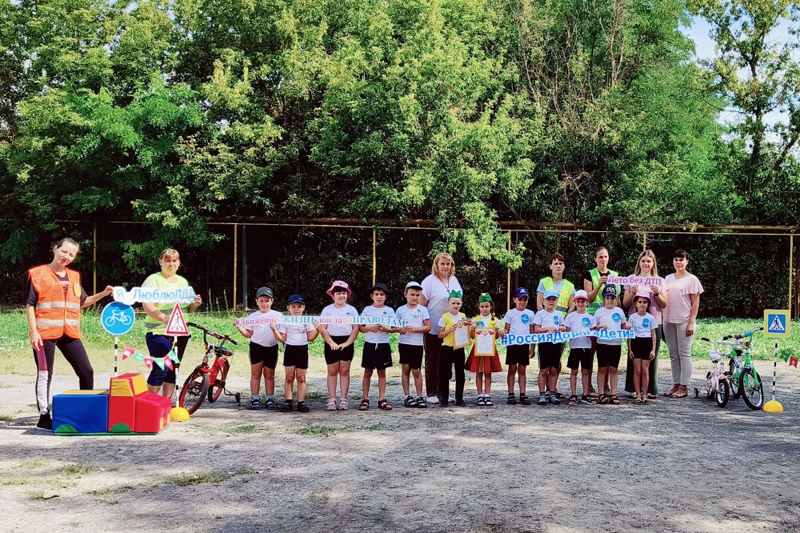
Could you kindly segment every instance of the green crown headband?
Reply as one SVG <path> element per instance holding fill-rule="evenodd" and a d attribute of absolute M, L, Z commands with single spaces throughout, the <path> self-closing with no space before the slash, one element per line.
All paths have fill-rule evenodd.
<path fill-rule="evenodd" d="M 456 298 L 457 299 L 462 299 L 462 293 L 463 292 L 454 290 L 450 292 L 448 299 Z"/>
<path fill-rule="evenodd" d="M 487 293 L 481 293 L 478 299 L 478 303 L 488 302 L 492 302 L 491 294 Z"/>

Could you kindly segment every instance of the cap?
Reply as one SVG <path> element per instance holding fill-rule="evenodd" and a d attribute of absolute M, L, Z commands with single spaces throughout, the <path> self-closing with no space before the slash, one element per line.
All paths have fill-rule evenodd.
<path fill-rule="evenodd" d="M 335 288 L 340 288 L 345 289 L 349 297 L 352 293 L 352 292 L 347 283 L 341 280 L 335 280 L 330 287 L 326 292 L 329 296 L 333 297 L 333 292 Z"/>
<path fill-rule="evenodd" d="M 559 298 L 559 292 L 552 289 L 551 289 L 544 291 L 544 299 L 555 298 Z"/>
<path fill-rule="evenodd" d="M 613 296 L 616 297 L 617 295 L 616 286 L 614 285 L 606 285 L 602 292 L 603 297 L 609 296 Z"/>
<path fill-rule="evenodd" d="M 387 295 L 391 293 L 391 292 L 385 284 L 381 283 L 377 283 L 371 287 L 369 293 L 371 294 L 376 290 L 380 290 L 386 293 Z"/>
<path fill-rule="evenodd" d="M 523 287 L 518 287 L 514 292 L 513 297 L 516 298 L 525 297 L 529 297 L 529 293 L 527 289 Z"/>
<path fill-rule="evenodd" d="M 294 303 L 300 303 L 304 305 L 305 305 L 305 302 L 303 297 L 299 294 L 294 294 L 290 295 L 287 301 L 287 305 L 290 305 Z"/>
<path fill-rule="evenodd" d="M 574 300 L 581 299 L 588 300 L 588 295 L 586 291 L 584 290 L 579 290 L 577 291 L 576 291 L 573 297 Z"/>
<path fill-rule="evenodd" d="M 405 287 L 405 290 L 412 289 L 417 289 L 422 290 L 422 286 L 420 284 L 415 281 L 410 281 L 412 282 L 407 283 Z"/>
<path fill-rule="evenodd" d="M 256 297 L 265 296 L 267 296 L 271 298 L 274 298 L 273 291 L 268 287 L 263 286 L 265 287 L 261 287 L 257 290 Z"/>
<path fill-rule="evenodd" d="M 646 298 L 650 301 L 651 299 L 651 293 L 648 291 L 638 291 L 635 295 L 634 300 L 641 297 Z"/>

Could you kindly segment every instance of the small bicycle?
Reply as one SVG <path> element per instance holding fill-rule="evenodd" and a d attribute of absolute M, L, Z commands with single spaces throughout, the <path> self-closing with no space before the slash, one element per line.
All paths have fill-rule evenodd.
<path fill-rule="evenodd" d="M 201 405 L 206 398 L 211 403 L 215 402 L 223 392 L 228 396 L 233 396 L 238 404 L 241 400 L 240 392 L 232 393 L 226 389 L 226 380 L 230 365 L 229 359 L 234 354 L 224 346 L 227 341 L 236 346 L 237 342 L 228 336 L 219 334 L 195 323 L 187 323 L 188 326 L 201 330 L 204 335 L 205 354 L 201 363 L 193 371 L 185 381 L 179 397 L 179 406 L 185 408 L 190 414 L 195 412 Z M 222 341 L 218 346 L 208 342 L 208 336 Z M 213 364 L 209 367 L 209 359 L 212 352 L 215 358 Z"/>
<path fill-rule="evenodd" d="M 733 347 L 728 355 L 730 360 L 729 365 L 729 375 L 733 397 L 737 398 L 741 395 L 747 406 L 753 410 L 760 410 L 763 406 L 764 402 L 763 383 L 752 362 L 752 339 L 754 333 L 764 329 L 761 327 L 743 334 L 731 335 L 723 339 L 735 339 L 728 344 Z"/>
<path fill-rule="evenodd" d="M 729 401 L 730 391 L 724 359 L 727 350 L 718 351 L 717 346 L 727 344 L 723 341 L 712 341 L 704 337 L 699 339 L 712 344 L 709 356 L 713 366 L 711 371 L 707 372 L 706 380 L 706 389 L 705 394 L 708 399 L 714 398 L 719 407 L 725 407 Z M 699 390 L 695 387 L 695 397 L 699 396 Z"/>

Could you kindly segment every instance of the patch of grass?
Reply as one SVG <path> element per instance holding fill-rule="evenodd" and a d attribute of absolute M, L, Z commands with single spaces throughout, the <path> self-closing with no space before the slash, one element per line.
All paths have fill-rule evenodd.
<path fill-rule="evenodd" d="M 346 431 L 349 426 L 327 426 L 312 424 L 297 430 L 297 434 L 303 436 L 328 437 L 332 436 L 342 431 Z"/>
<path fill-rule="evenodd" d="M 61 473 L 68 476 L 75 476 L 79 477 L 83 475 L 88 474 L 95 470 L 94 466 L 85 464 L 77 463 L 70 463 L 65 466 L 61 469 Z"/>
<path fill-rule="evenodd" d="M 60 495 L 55 493 L 50 492 L 46 492 L 43 490 L 35 490 L 26 492 L 26 494 L 30 500 L 35 501 L 44 501 L 55 498 Z"/>
<path fill-rule="evenodd" d="M 0 413 L 0 421 L 9 421 L 13 419 L 13 415 L 8 413 Z"/>
<path fill-rule="evenodd" d="M 17 464 L 17 468 L 26 469 L 35 469 L 43 467 L 49 464 L 49 460 L 44 458 L 34 457 L 24 460 Z"/>
<path fill-rule="evenodd" d="M 2 383 L 0 383 L 0 389 L 7 389 L 14 388 L 14 386 L 10 384 Z"/>
<path fill-rule="evenodd" d="M 30 478 L 18 477 L 11 478 L 5 479 L 0 482 L 0 485 L 5 486 L 21 486 L 26 485 L 32 480 L 28 479 Z"/>
<path fill-rule="evenodd" d="M 319 400 L 327 398 L 327 393 L 319 390 L 308 390 L 307 388 L 306 395 L 306 400 Z"/>
<path fill-rule="evenodd" d="M 169 484 L 174 484 L 181 487 L 207 483 L 222 483 L 232 478 L 230 473 L 218 471 L 211 471 L 209 472 L 200 472 L 179 474 L 167 477 L 165 482 Z"/>
<path fill-rule="evenodd" d="M 367 431 L 389 431 L 393 429 L 392 427 L 387 424 L 381 422 L 376 424 L 375 424 L 361 428 L 362 430 Z"/>

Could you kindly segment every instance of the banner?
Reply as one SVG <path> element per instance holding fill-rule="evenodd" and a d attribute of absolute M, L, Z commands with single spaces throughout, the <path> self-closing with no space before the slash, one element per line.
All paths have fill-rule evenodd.
<path fill-rule="evenodd" d="M 324 325 L 337 324 L 366 325 L 373 325 L 378 324 L 390 327 L 403 327 L 408 324 L 405 320 L 389 318 L 390 317 L 363 317 L 359 316 L 349 317 L 325 317 L 309 315 L 303 315 L 299 316 L 266 317 L 260 318 L 240 318 L 236 320 L 236 325 L 244 327 L 257 325 L 280 324 L 320 324 Z"/>
<path fill-rule="evenodd" d="M 620 330 L 616 331 L 602 330 L 583 332 L 566 332 L 518 335 L 508 334 L 501 338 L 500 342 L 501 346 L 507 346 L 525 344 L 554 343 L 563 343 L 572 339 L 583 337 L 595 337 L 606 340 L 631 339 L 635 338 L 635 332 L 632 330 Z"/>
<path fill-rule="evenodd" d="M 154 287 L 135 287 L 128 291 L 123 287 L 118 286 L 113 288 L 112 296 L 114 300 L 128 305 L 132 305 L 137 302 L 144 303 L 184 303 L 189 304 L 194 301 L 196 294 L 192 287 L 179 288 L 173 289 L 166 289 Z"/>
<path fill-rule="evenodd" d="M 632 285 L 643 286 L 647 287 L 652 286 L 659 286 L 664 283 L 664 278 L 658 277 L 625 276 L 625 277 L 611 275 L 607 277 L 607 284 Z"/>

